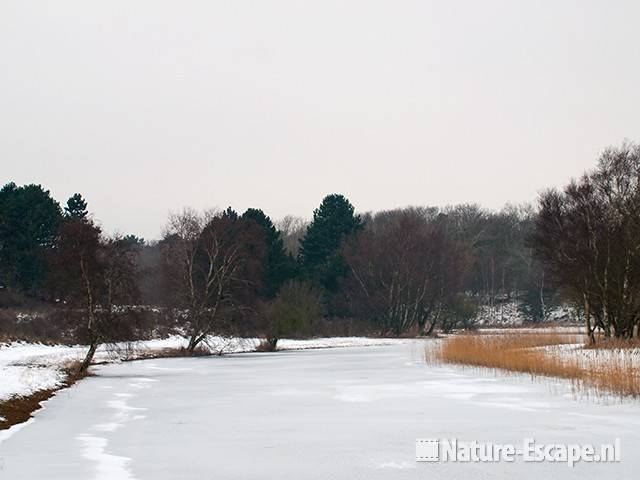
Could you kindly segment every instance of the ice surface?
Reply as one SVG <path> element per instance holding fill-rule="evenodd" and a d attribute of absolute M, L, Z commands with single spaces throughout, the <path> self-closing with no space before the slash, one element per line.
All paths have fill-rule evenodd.
<path fill-rule="evenodd" d="M 15 342 L 10 344 L 0 345 L 0 401 L 16 396 L 26 396 L 41 390 L 56 388 L 62 384 L 66 377 L 64 370 L 65 364 L 82 360 L 87 352 L 88 346 L 47 345 L 35 343 Z M 127 359 L 133 359 L 165 349 L 186 347 L 188 341 L 183 337 L 175 335 L 167 338 L 100 346 L 94 359 L 95 362 L 112 362 Z M 302 340 L 292 340 L 284 339 L 279 342 L 278 348 L 282 350 L 393 344 L 402 340 L 359 337 L 333 337 Z M 262 339 L 247 338 L 208 336 L 205 343 L 214 353 L 236 353 L 254 351 Z"/>
<path fill-rule="evenodd" d="M 564 381 L 532 380 L 446 366 L 428 366 L 422 361 L 424 342 L 409 342 L 395 345 L 192 358 L 172 358 L 106 365 L 94 368 L 97 374 L 54 396 L 36 416 L 34 420 L 0 444 L 0 479 L 107 479 L 111 480 L 240 479 L 477 479 L 490 478 L 519 479 L 570 478 L 635 479 L 640 465 L 640 404 L 630 401 L 605 404 L 593 399 L 574 399 Z M 579 463 L 572 469 L 561 463 L 497 463 L 493 464 L 415 463 L 415 438 L 455 438 L 462 440 L 519 444 L 528 436 L 545 443 L 609 443 L 619 436 L 622 446 L 622 462 L 614 464 Z"/>

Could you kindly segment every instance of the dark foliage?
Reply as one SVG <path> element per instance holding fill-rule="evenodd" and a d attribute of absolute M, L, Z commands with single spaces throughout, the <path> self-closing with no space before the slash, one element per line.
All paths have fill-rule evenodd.
<path fill-rule="evenodd" d="M 15 183 L 9 183 L 0 190 L 0 284 L 6 287 L 18 290 L 31 295 L 38 294 L 46 276 L 46 259 L 48 251 L 54 246 L 57 232 L 62 216 L 59 204 L 39 185 L 26 185 L 18 188 Z"/>
<path fill-rule="evenodd" d="M 79 193 L 75 193 L 74 195 L 67 200 L 67 203 L 64 209 L 66 218 L 84 219 L 88 214 L 87 203 Z"/>
<path fill-rule="evenodd" d="M 550 190 L 540 196 L 540 211 L 535 223 L 535 231 L 532 236 L 532 244 L 538 257 L 544 264 L 550 278 L 584 314 L 587 332 L 595 342 L 594 331 L 598 327 L 608 336 L 631 337 L 637 334 L 640 318 L 640 146 L 627 144 L 619 148 L 605 150 L 595 170 L 568 184 L 562 191 Z"/>
<path fill-rule="evenodd" d="M 243 221 L 254 222 L 262 231 L 266 248 L 266 252 L 262 269 L 262 280 L 261 278 L 262 289 L 259 295 L 265 299 L 272 299 L 286 281 L 294 277 L 296 272 L 296 265 L 295 261 L 291 255 L 286 253 L 281 233 L 277 230 L 269 217 L 265 215 L 263 211 L 259 209 L 249 208 L 242 216 Z"/>
<path fill-rule="evenodd" d="M 338 287 L 338 279 L 346 274 L 347 267 L 339 250 L 344 239 L 361 228 L 362 224 L 361 218 L 354 213 L 354 207 L 343 195 L 333 194 L 325 197 L 319 207 L 314 211 L 313 219 L 300 243 L 299 257 L 302 270 L 305 276 L 329 292 L 335 292 Z"/>

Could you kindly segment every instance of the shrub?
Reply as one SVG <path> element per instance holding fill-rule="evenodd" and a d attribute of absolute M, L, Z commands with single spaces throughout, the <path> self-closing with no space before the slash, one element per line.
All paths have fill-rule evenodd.
<path fill-rule="evenodd" d="M 266 341 L 261 348 L 265 350 L 275 350 L 279 339 L 285 336 L 294 338 L 306 336 L 310 334 L 315 323 L 322 319 L 324 310 L 320 294 L 313 286 L 301 281 L 293 280 L 284 284 L 271 304 L 266 307 L 264 314 L 266 322 L 265 329 Z"/>

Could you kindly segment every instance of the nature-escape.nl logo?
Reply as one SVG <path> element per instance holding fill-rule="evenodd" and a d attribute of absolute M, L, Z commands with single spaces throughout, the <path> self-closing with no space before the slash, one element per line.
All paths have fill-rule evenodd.
<path fill-rule="evenodd" d="M 510 444 L 483 443 L 475 441 L 459 441 L 455 439 L 434 439 L 416 439 L 416 462 L 458 462 L 462 463 L 479 462 L 513 462 L 519 458 L 526 462 L 555 462 L 566 463 L 570 468 L 579 462 L 621 462 L 621 447 L 619 437 L 612 443 L 598 445 L 590 444 L 537 443 L 533 438 L 526 438 L 520 445 Z"/>

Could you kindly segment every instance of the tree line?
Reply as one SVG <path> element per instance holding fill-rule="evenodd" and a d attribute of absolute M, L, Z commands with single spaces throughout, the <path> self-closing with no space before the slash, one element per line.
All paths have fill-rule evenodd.
<path fill-rule="evenodd" d="M 551 189 L 541 194 L 539 213 L 536 218 L 532 243 L 539 258 L 552 279 L 562 290 L 563 295 L 581 312 L 590 341 L 595 344 L 595 331 L 601 331 L 606 336 L 630 338 L 637 335 L 640 322 L 640 145 L 625 144 L 618 148 L 609 148 L 601 156 L 595 169 L 572 181 L 562 189 Z"/>
<path fill-rule="evenodd" d="M 560 190 L 552 189 L 541 194 L 538 206 L 508 206 L 496 213 L 471 204 L 448 207 L 411 207 L 359 215 L 348 199 L 338 193 L 325 196 L 309 222 L 289 216 L 276 223 L 259 208 L 251 208 L 240 214 L 231 208 L 201 212 L 186 208 L 168 216 L 160 241 L 146 241 L 134 235 L 106 235 L 90 214 L 84 197 L 75 193 L 62 208 L 42 186 L 7 184 L 0 190 L 0 301 L 4 308 L 35 301 L 51 306 L 82 333 L 90 348 L 85 368 L 99 344 L 120 339 L 141 312 L 160 312 L 178 332 L 188 338 L 187 352 L 194 353 L 213 334 L 265 337 L 264 349 L 275 349 L 279 338 L 335 333 L 397 335 L 431 335 L 434 331 L 473 327 L 478 309 L 513 300 L 531 321 L 541 321 L 560 303 L 569 303 L 580 313 L 593 340 L 598 329 L 608 335 L 631 337 L 637 332 L 640 290 L 638 201 L 639 148 L 627 145 L 604 152 L 596 169 Z"/>

